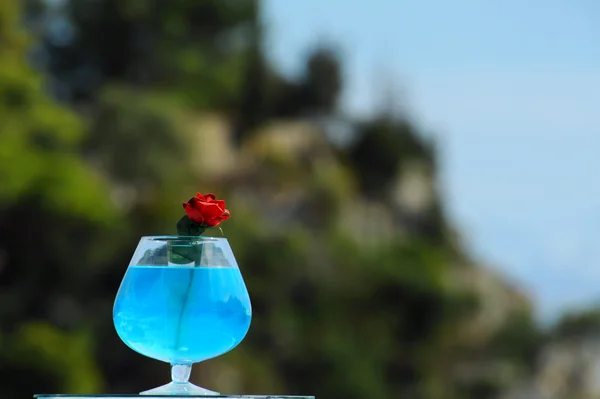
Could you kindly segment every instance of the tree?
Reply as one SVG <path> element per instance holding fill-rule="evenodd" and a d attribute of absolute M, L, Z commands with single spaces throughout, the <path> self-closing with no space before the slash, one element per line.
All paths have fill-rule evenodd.
<path fill-rule="evenodd" d="M 330 47 L 321 46 L 314 49 L 307 59 L 305 75 L 301 82 L 301 89 L 304 103 L 304 108 L 310 111 L 325 115 L 330 115 L 337 110 L 338 102 L 343 86 L 343 80 L 341 64 L 338 53 Z"/>
<path fill-rule="evenodd" d="M 433 149 L 419 134 L 410 121 L 383 115 L 373 120 L 360 123 L 357 130 L 358 136 L 349 151 L 349 157 L 354 169 L 358 176 L 362 189 L 367 195 L 380 196 L 388 191 L 390 183 L 398 177 L 403 164 L 411 160 L 422 160 L 429 165 L 433 165 L 434 154 Z"/>
<path fill-rule="evenodd" d="M 67 8 L 54 9 L 49 4 L 42 13 L 39 6 L 31 7 L 33 16 L 42 16 L 49 21 L 45 26 L 41 50 L 48 59 L 47 70 L 58 82 L 57 93 L 66 93 L 68 99 L 76 103 L 94 100 L 99 88 L 107 82 L 134 85 L 177 94 L 192 106 L 205 106 L 209 104 L 231 104 L 237 96 L 241 77 L 240 72 L 251 43 L 247 39 L 255 28 L 259 10 L 257 0 L 218 1 L 212 0 L 191 2 L 184 0 L 170 1 L 104 0 L 96 1 L 84 0 L 69 3 Z M 72 34 L 61 33 L 58 37 L 50 27 L 58 21 L 64 23 Z"/>
<path fill-rule="evenodd" d="M 82 122 L 75 114 L 57 104 L 45 93 L 43 79 L 29 66 L 27 54 L 30 39 L 20 25 L 20 2 L 11 0 L 0 3 L 0 140 L 0 250 L 2 254 L 0 288 L 2 295 L 0 310 L 0 338 L 4 341 L 0 352 L 1 398 L 20 396 L 23 391 L 23 377 L 31 384 L 47 391 L 74 390 L 95 390 L 101 387 L 102 377 L 96 368 L 89 337 L 73 299 L 85 292 L 85 276 L 81 263 L 95 264 L 90 245 L 104 224 L 116 219 L 116 212 L 109 199 L 106 180 L 81 159 L 79 151 L 85 132 Z M 62 312 L 64 306 L 74 311 Z"/>

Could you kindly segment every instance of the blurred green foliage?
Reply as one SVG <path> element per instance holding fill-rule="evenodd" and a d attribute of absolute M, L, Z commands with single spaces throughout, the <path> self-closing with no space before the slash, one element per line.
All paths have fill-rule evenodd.
<path fill-rule="evenodd" d="M 539 335 L 527 306 L 509 307 L 503 325 L 472 340 L 461 333 L 475 320 L 486 293 L 453 276 L 462 270 L 477 269 L 451 238 L 452 233 L 435 190 L 424 212 L 411 213 L 398 204 L 394 192 L 408 162 L 421 162 L 428 172 L 424 178 L 434 183 L 437 173 L 434 148 L 407 119 L 384 116 L 364 121 L 350 121 L 357 139 L 350 146 L 339 149 L 328 143 L 320 126 L 306 121 L 308 117 L 336 117 L 343 84 L 342 64 L 337 52 L 320 46 L 307 58 L 305 74 L 294 81 L 283 78 L 268 61 L 262 50 L 265 32 L 258 1 L 169 1 L 111 0 L 56 2 L 6 0 L 0 4 L 0 382 L 0 399 L 22 397 L 37 392 L 90 393 L 95 392 L 132 393 L 158 385 L 168 379 L 168 367 L 136 354 L 120 342 L 112 326 L 111 304 L 139 236 L 172 233 L 182 213 L 181 204 L 197 191 L 215 191 L 228 200 L 233 217 L 224 225 L 252 297 L 254 315 L 250 333 L 242 344 L 231 353 L 198 366 L 194 380 L 224 392 L 313 394 L 322 399 L 455 398 L 485 398 L 506 386 L 505 381 L 490 381 L 490 374 L 464 381 L 456 372 L 466 363 L 486 361 L 507 363 L 517 371 L 508 383 L 524 378 Z M 252 140 L 263 138 L 270 148 L 274 141 L 263 130 L 278 120 L 310 126 L 306 135 L 318 137 L 305 155 L 293 148 L 286 156 L 263 158 Z M 233 155 L 233 168 L 215 176 L 195 168 L 195 160 L 220 150 L 218 137 L 223 137 Z M 189 124 L 213 112 L 230 128 L 214 134 L 206 126 L 199 137 Z M 392 231 L 368 227 L 379 211 L 381 221 L 391 223 Z M 59 38 L 51 27 L 61 21 L 70 26 Z M 284 145 L 294 136 L 288 128 L 280 127 Z M 44 60 L 35 71 L 29 60 Z M 285 154 L 276 144 L 273 154 Z M 225 152 L 216 160 L 226 162 Z"/>
<path fill-rule="evenodd" d="M 591 308 L 564 315 L 553 327 L 550 335 L 554 339 L 570 339 L 587 338 L 597 336 L 600 331 L 600 310 L 596 308 Z"/>

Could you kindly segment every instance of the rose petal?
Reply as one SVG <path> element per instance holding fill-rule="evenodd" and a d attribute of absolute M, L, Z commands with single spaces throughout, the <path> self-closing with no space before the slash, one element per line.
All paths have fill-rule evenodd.
<path fill-rule="evenodd" d="M 205 218 L 201 210 L 193 206 L 192 204 L 188 203 L 183 203 L 183 206 L 187 215 L 189 219 L 196 223 L 201 224 L 205 223 Z"/>
<path fill-rule="evenodd" d="M 197 207 L 197 203 L 198 204 L 203 201 L 200 198 L 194 197 L 187 202 L 192 206 L 195 207 Z"/>
<path fill-rule="evenodd" d="M 220 222 L 226 220 L 230 217 L 230 212 L 227 210 L 225 210 L 221 216 L 217 217 L 217 218 Z"/>
<path fill-rule="evenodd" d="M 221 216 L 223 213 L 223 209 L 219 207 L 216 203 L 204 202 L 200 204 L 200 208 L 199 208 L 201 212 L 204 217 L 205 221 L 209 219 L 215 218 Z"/>
<path fill-rule="evenodd" d="M 215 200 L 213 203 L 217 204 L 223 213 L 226 209 L 226 202 L 223 200 Z"/>
<path fill-rule="evenodd" d="M 193 222 L 209 227 L 214 227 L 219 225 L 221 221 L 228 219 L 230 216 L 230 212 L 226 208 L 226 202 L 223 200 L 217 200 L 214 194 L 210 193 L 203 195 L 202 193 L 198 192 L 196 196 L 192 198 L 186 203 L 183 204 L 186 214 Z"/>

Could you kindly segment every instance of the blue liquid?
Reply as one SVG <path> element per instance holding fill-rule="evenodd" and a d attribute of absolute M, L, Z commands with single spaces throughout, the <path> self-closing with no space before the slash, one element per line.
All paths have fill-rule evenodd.
<path fill-rule="evenodd" d="M 141 354 L 165 362 L 181 364 L 189 364 L 209 359 L 228 352 L 240 343 L 249 329 L 251 318 L 251 306 L 249 297 L 239 269 L 234 268 L 160 266 L 129 266 L 116 298 L 113 313 L 114 325 L 119 336 L 129 347 Z"/>

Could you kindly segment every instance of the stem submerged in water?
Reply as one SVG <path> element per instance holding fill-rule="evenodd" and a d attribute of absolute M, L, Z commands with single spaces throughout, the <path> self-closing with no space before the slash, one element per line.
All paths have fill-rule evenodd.
<path fill-rule="evenodd" d="M 202 245 L 192 239 L 187 243 L 168 243 L 168 257 L 170 265 L 178 265 L 190 267 L 190 273 L 186 288 L 183 297 L 177 323 L 176 338 L 175 336 L 174 350 L 178 352 L 181 343 L 182 335 L 182 326 L 184 315 L 188 305 L 189 298 L 193 284 L 194 278 L 194 268 L 199 266 L 202 253 Z M 182 229 L 182 225 L 186 226 L 184 222 L 178 225 L 178 234 L 189 234 L 188 230 Z"/>
<path fill-rule="evenodd" d="M 197 266 L 192 266 L 190 272 L 188 283 L 186 288 L 183 300 L 178 319 L 175 346 L 175 350 L 178 350 L 180 344 L 181 338 L 181 327 L 183 316 L 187 307 L 188 302 L 191 289 L 193 283 L 194 275 L 194 270 L 192 269 Z"/>

